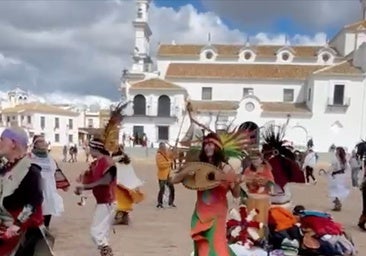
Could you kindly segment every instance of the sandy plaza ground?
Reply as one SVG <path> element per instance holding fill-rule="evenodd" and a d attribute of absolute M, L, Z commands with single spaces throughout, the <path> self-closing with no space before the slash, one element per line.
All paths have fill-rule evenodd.
<path fill-rule="evenodd" d="M 153 153 L 147 157 L 132 157 L 135 170 L 139 177 L 145 181 L 144 191 L 147 198 L 140 204 L 136 206 L 131 215 L 131 226 L 115 226 L 110 236 L 110 241 L 116 255 L 127 256 L 141 256 L 145 255 L 154 256 L 188 256 L 192 250 L 192 243 L 189 235 L 191 214 L 194 206 L 195 192 L 186 189 L 181 185 L 176 185 L 176 209 L 155 209 L 158 186 L 156 178 L 156 170 Z M 75 179 L 87 166 L 82 152 L 79 153 L 79 163 L 61 163 L 61 155 L 53 152 L 55 159 L 59 162 L 60 166 L 72 183 L 71 189 L 67 192 L 59 192 L 64 199 L 65 211 L 61 217 L 55 217 L 51 223 L 51 232 L 56 236 L 55 251 L 57 256 L 96 256 L 98 253 L 89 236 L 89 227 L 94 210 L 95 202 L 91 194 L 87 191 L 88 198 L 84 207 L 77 205 L 80 197 L 74 195 L 73 190 L 76 184 Z M 360 255 L 366 255 L 366 245 L 364 241 L 365 234 L 358 230 L 356 225 L 361 209 L 361 197 L 359 189 L 352 189 L 351 195 L 345 203 L 342 212 L 333 213 L 334 219 L 344 224 L 352 234 Z M 309 209 L 329 211 L 332 205 L 327 195 L 326 177 L 321 176 L 317 185 L 293 185 L 293 197 L 296 203 L 305 205 Z M 320 166 L 325 164 L 320 162 Z"/>

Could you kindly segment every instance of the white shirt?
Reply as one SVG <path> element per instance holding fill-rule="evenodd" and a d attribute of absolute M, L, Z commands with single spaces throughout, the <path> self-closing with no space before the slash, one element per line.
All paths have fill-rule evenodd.
<path fill-rule="evenodd" d="M 314 168 L 316 164 L 316 156 L 315 152 L 309 152 L 306 156 L 304 160 L 303 168 L 304 170 L 306 166 L 308 166 L 312 168 Z"/>

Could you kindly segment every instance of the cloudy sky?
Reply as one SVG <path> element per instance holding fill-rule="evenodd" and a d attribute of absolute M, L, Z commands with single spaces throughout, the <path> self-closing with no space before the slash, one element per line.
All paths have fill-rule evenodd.
<path fill-rule="evenodd" d="M 36 0 L 22 1 L 0 0 L 0 92 L 4 92 L 17 86 L 36 94 L 41 94 L 51 101 L 63 102 L 67 99 L 86 101 L 85 95 L 95 95 L 118 101 L 117 93 L 122 69 L 131 67 L 131 55 L 134 43 L 134 33 L 131 23 L 135 16 L 135 0 Z M 287 36 L 293 44 L 322 44 L 336 33 L 343 25 L 362 19 L 360 0 L 178 0 L 155 0 L 152 4 L 150 14 L 150 23 L 153 33 L 151 49 L 154 57 L 158 43 L 170 43 L 173 39 L 177 43 L 206 43 L 209 31 L 214 43 L 244 43 L 249 36 L 251 42 L 266 44 L 282 44 Z M 88 97 L 87 100 L 97 101 L 98 97 Z"/>

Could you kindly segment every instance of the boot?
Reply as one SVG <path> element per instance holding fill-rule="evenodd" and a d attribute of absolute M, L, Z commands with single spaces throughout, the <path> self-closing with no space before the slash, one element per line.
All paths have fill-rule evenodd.
<path fill-rule="evenodd" d="M 339 199 L 337 198 L 333 201 L 334 205 L 334 209 L 333 207 L 332 211 L 341 211 L 342 205 Z"/>
<path fill-rule="evenodd" d="M 129 216 L 128 212 L 122 211 L 117 211 L 116 215 L 115 216 L 115 225 L 128 225 L 129 223 Z"/>
<path fill-rule="evenodd" d="M 104 246 L 100 248 L 100 255 L 103 256 L 113 256 L 113 254 L 112 250 L 110 246 Z"/>
<path fill-rule="evenodd" d="M 364 231 L 366 231 L 365 222 L 366 224 L 366 215 L 364 214 L 362 214 L 359 219 L 358 226 L 358 227 Z"/>

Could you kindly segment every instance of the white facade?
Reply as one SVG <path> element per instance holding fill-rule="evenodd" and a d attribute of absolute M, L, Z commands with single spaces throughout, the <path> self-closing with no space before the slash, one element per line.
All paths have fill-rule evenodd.
<path fill-rule="evenodd" d="M 97 110 L 79 109 L 75 107 L 67 105 L 58 106 L 41 103 L 36 101 L 30 102 L 28 93 L 27 93 L 17 88 L 7 93 L 7 99 L 1 100 L 0 111 L 0 127 L 4 128 L 12 125 L 16 125 L 24 128 L 31 139 L 35 135 L 41 134 L 45 136 L 46 140 L 51 143 L 52 146 L 61 146 L 75 144 L 79 144 L 79 136 L 80 128 L 91 128 L 96 129 L 101 128 L 102 122 L 101 110 Z"/>
<path fill-rule="evenodd" d="M 215 45 L 210 42 L 206 45 L 192 45 L 162 44 L 158 50 L 157 61 L 157 71 L 153 73 L 142 72 L 127 76 L 121 86 L 127 98 L 134 102 L 128 112 L 129 117 L 125 121 L 123 129 L 125 134 L 133 135 L 138 131 L 147 135 L 151 142 L 167 141 L 171 144 L 182 138 L 190 126 L 189 119 L 184 113 L 186 101 L 190 101 L 196 107 L 194 112 L 198 120 L 211 128 L 225 129 L 231 122 L 237 126 L 247 121 L 251 121 L 261 127 L 269 123 L 287 124 L 286 139 L 299 146 L 305 146 L 308 140 L 312 137 L 317 151 L 326 152 L 332 144 L 346 147 L 350 150 L 362 139 L 366 139 L 366 82 L 365 78 L 366 64 L 366 20 L 345 26 L 333 39 L 322 46 L 292 46 L 288 44 L 280 46 L 252 45 Z M 165 95 L 170 98 L 170 116 L 163 118 L 159 113 L 159 98 Z M 159 126 L 169 126 L 168 136 L 159 135 Z M 144 0 L 136 0 L 138 5 Z M 145 103 L 140 100 L 143 96 Z M 366 1 L 361 1 L 364 6 Z M 141 111 L 141 107 L 147 111 Z"/>

